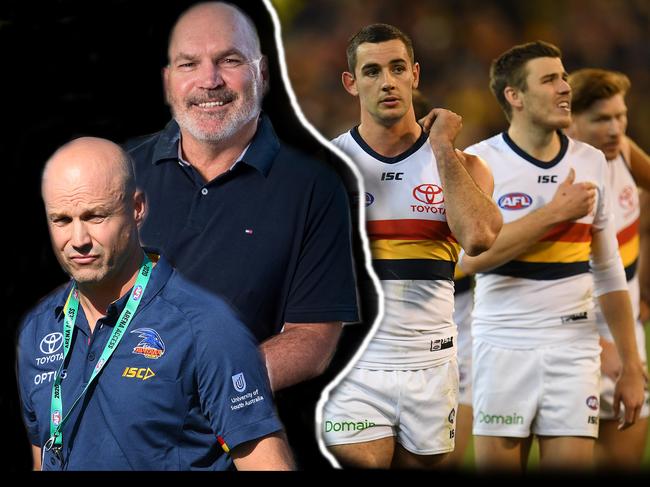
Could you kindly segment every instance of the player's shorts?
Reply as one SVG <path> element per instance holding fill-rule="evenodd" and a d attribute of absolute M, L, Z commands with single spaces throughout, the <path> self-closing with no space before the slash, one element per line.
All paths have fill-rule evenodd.
<path fill-rule="evenodd" d="M 471 314 L 473 307 L 473 292 L 470 290 L 463 292 L 455 293 L 454 314 L 454 320 L 457 326 L 457 356 L 459 371 L 459 403 L 471 407 L 472 403 L 472 384 L 471 380 L 472 360 L 472 345 Z"/>
<path fill-rule="evenodd" d="M 472 362 L 471 357 L 464 357 L 458 356 L 459 380 L 459 404 L 472 407 Z"/>
<path fill-rule="evenodd" d="M 594 341 L 578 340 L 570 343 L 523 350 L 497 347 L 475 338 L 473 346 L 473 435 L 526 438 L 532 433 L 542 436 L 571 436 L 598 437 L 600 374 L 599 345 Z"/>
<path fill-rule="evenodd" d="M 600 402 L 600 418 L 604 420 L 612 420 L 616 419 L 613 410 L 613 401 L 615 386 L 615 381 L 608 376 L 602 375 L 601 381 Z M 645 343 L 645 339 L 644 326 L 636 322 L 635 327 L 639 356 L 647 368 L 647 353 Z M 644 404 L 641 410 L 640 418 L 648 418 L 650 415 L 650 394 L 646 383 L 645 397 Z M 618 418 L 623 418 L 625 409 L 621 402 L 621 410 Z"/>
<path fill-rule="evenodd" d="M 601 379 L 600 410 L 600 420 L 612 420 L 617 419 L 614 414 L 613 407 L 613 402 L 615 386 L 615 381 L 611 378 L 609 376 L 603 375 Z M 645 397 L 643 406 L 640 413 L 640 418 L 648 418 L 650 415 L 650 395 L 646 383 Z M 619 418 L 623 418 L 625 409 L 621 401 L 621 407 L 619 415 Z"/>
<path fill-rule="evenodd" d="M 458 374 L 456 358 L 439 366 L 413 371 L 392 370 L 388 371 L 352 368 L 349 373 L 331 393 L 323 409 L 322 433 L 324 442 L 327 446 L 366 442 L 393 436 L 406 450 L 419 455 L 433 455 L 454 451 L 455 417 L 457 408 Z"/>

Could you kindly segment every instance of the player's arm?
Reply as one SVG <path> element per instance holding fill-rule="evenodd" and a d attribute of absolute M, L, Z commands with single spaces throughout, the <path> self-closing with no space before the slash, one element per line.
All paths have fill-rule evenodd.
<path fill-rule="evenodd" d="M 639 356 L 635 338 L 634 319 L 623 266 L 619 254 L 613 226 L 611 220 L 604 228 L 594 231 L 592 238 L 591 268 L 594 276 L 594 291 L 613 337 L 621 362 L 621 370 L 616 385 L 614 397 L 614 413 L 618 416 L 621 400 L 625 406 L 625 416 L 620 428 L 624 429 L 632 425 L 638 419 L 644 399 L 645 372 Z"/>
<path fill-rule="evenodd" d="M 295 469 L 292 455 L 288 443 L 284 434 L 280 432 L 265 436 L 259 439 L 243 443 L 234 448 L 229 452 L 238 471 L 253 470 L 257 471 L 264 470 L 283 471 Z"/>
<path fill-rule="evenodd" d="M 647 321 L 650 317 L 650 192 L 643 190 L 640 194 L 640 205 L 641 209 L 639 230 L 640 236 L 639 276 L 641 303 L 641 318 L 643 322 Z"/>
<path fill-rule="evenodd" d="M 464 254 L 460 263 L 461 269 L 467 274 L 473 274 L 490 270 L 514 259 L 527 251 L 555 226 L 560 223 L 579 219 L 592 211 L 596 201 L 596 190 L 594 185 L 588 182 L 574 183 L 575 173 L 572 167 L 567 178 L 559 186 L 552 200 L 546 205 L 513 222 L 504 224 L 494 244 L 490 249 L 479 256 L 473 257 Z"/>
<path fill-rule="evenodd" d="M 453 234 L 468 255 L 477 255 L 487 250 L 494 242 L 503 222 L 501 214 L 491 198 L 493 183 L 490 171 L 485 163 L 465 155 L 454 149 L 454 141 L 462 126 L 461 117 L 448 110 L 436 108 L 431 111 L 424 121 L 425 130 L 430 125 L 429 138 L 436 160 L 444 191 L 447 222 Z M 471 176 L 468 167 L 472 172 Z"/>
<path fill-rule="evenodd" d="M 33 462 L 33 470 L 35 471 L 39 471 L 42 469 L 41 460 L 41 448 L 35 445 L 31 445 L 32 454 Z"/>
<path fill-rule="evenodd" d="M 629 160 L 631 172 L 637 185 L 647 191 L 650 191 L 650 156 L 631 139 L 629 137 L 625 137 L 623 146 L 629 146 Z"/>
<path fill-rule="evenodd" d="M 260 349 L 266 363 L 272 390 L 276 391 L 315 377 L 323 373 L 333 357 L 342 327 L 341 322 L 329 322 L 325 323 L 285 323 L 282 332 L 273 336 L 261 344 Z"/>

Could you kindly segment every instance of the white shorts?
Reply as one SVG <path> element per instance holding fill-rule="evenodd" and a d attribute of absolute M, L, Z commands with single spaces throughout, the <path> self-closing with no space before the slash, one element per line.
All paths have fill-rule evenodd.
<path fill-rule="evenodd" d="M 618 419 L 614 416 L 613 407 L 613 402 L 615 386 L 615 382 L 610 376 L 602 375 L 601 381 L 600 404 L 600 419 L 605 420 L 611 420 Z M 640 418 L 646 418 L 650 417 L 650 394 L 646 383 L 645 398 L 644 403 L 640 413 Z M 621 402 L 621 408 L 618 417 L 623 419 L 625 408 Z"/>
<path fill-rule="evenodd" d="M 475 338 L 473 345 L 473 435 L 526 438 L 532 433 L 542 436 L 583 436 L 596 438 L 598 434 L 600 375 L 600 356 L 598 342 L 577 341 L 565 344 L 522 350 L 497 347 Z"/>
<path fill-rule="evenodd" d="M 346 377 L 330 394 L 329 400 L 324 405 L 322 430 L 324 443 L 329 446 L 365 442 L 393 436 L 406 450 L 419 455 L 432 455 L 454 451 L 455 417 L 457 408 L 458 372 L 456 360 L 452 360 L 439 366 L 419 370 L 407 371 L 395 370 L 387 371 L 353 368 Z"/>
<path fill-rule="evenodd" d="M 471 358 L 464 358 L 458 357 L 459 379 L 459 404 L 472 407 L 472 362 Z"/>
<path fill-rule="evenodd" d="M 454 320 L 457 326 L 457 354 L 459 373 L 459 404 L 466 405 L 471 407 L 472 403 L 472 345 L 471 314 L 473 307 L 473 292 L 471 290 L 455 294 Z"/>
<path fill-rule="evenodd" d="M 615 381 L 604 374 L 601 379 L 600 404 L 600 419 L 611 420 L 616 419 L 613 410 L 613 401 L 615 386 Z M 645 338 L 644 327 L 639 321 L 635 325 L 637 344 L 639 355 L 645 367 L 647 368 L 647 352 L 645 344 Z M 650 416 L 650 394 L 646 383 L 645 400 L 640 414 L 640 418 L 646 418 Z M 621 403 L 621 410 L 618 418 L 622 418 L 624 414 L 624 407 Z M 608 339 L 608 337 L 602 337 L 600 338 Z"/>

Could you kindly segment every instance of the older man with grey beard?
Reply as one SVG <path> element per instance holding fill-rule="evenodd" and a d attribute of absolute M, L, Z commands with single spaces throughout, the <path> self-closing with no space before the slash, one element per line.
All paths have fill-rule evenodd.
<path fill-rule="evenodd" d="M 150 206 L 141 234 L 144 243 L 161 249 L 183 275 L 206 289 L 228 299 L 260 342 L 274 392 L 323 374 L 335 351 L 343 323 L 357 321 L 356 287 L 351 248 L 350 208 L 346 191 L 338 175 L 329 166 L 309 158 L 279 140 L 268 117 L 261 110 L 263 96 L 268 90 L 269 71 L 267 59 L 262 53 L 254 23 L 238 8 L 227 3 L 199 3 L 182 14 L 171 32 L 168 50 L 168 63 L 163 72 L 166 97 L 174 118 L 160 133 L 127 144 L 131 156 L 135 159 L 137 185 L 145 190 Z M 313 420 L 314 404 L 305 405 L 303 396 L 290 400 L 291 415 L 301 420 L 300 434 L 312 437 L 311 444 L 316 449 Z M 296 451 L 305 447 L 297 443 L 288 426 L 289 441 Z M 289 416 L 283 415 L 282 397 L 278 397 L 280 412 L 285 423 Z"/>

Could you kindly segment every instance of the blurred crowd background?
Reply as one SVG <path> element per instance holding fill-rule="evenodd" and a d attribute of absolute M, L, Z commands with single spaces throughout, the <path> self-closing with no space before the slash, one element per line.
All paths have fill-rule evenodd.
<path fill-rule="evenodd" d="M 341 87 L 340 74 L 347 69 L 345 51 L 348 39 L 365 25 L 377 22 L 393 24 L 413 38 L 416 59 L 421 65 L 420 90 L 432 105 L 447 107 L 463 116 L 464 128 L 456 144 L 462 148 L 506 128 L 506 120 L 488 88 L 488 73 L 491 60 L 515 44 L 540 39 L 556 44 L 562 49 L 565 69 L 569 72 L 584 67 L 597 67 L 622 71 L 631 78 L 632 88 L 627 98 L 629 110 L 629 133 L 647 152 L 650 148 L 650 0 L 644 0 L 386 0 L 272 0 L 281 20 L 283 40 L 290 79 L 302 110 L 311 123 L 327 138 L 332 138 L 358 123 L 358 103 Z"/>

